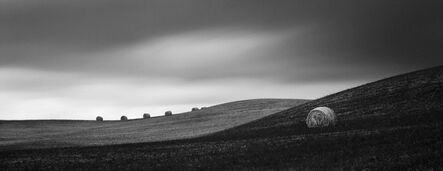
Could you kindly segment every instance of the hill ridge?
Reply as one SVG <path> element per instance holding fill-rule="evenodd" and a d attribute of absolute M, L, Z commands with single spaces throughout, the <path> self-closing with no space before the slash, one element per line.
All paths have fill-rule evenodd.
<path fill-rule="evenodd" d="M 251 99 L 225 103 L 209 107 L 202 110 L 177 114 L 170 116 L 155 117 L 147 119 L 133 119 L 126 121 L 118 121 L 114 120 L 110 121 L 98 122 L 90 120 L 42 120 L 0 121 L 0 150 L 5 149 L 16 149 L 47 148 L 81 146 L 122 144 L 129 143 L 138 143 L 171 140 L 201 136 L 242 124 L 251 121 L 305 102 L 307 100 L 295 99 Z"/>

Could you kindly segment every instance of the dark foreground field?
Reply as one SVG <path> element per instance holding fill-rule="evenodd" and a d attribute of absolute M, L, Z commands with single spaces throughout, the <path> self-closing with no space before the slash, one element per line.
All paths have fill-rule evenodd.
<path fill-rule="evenodd" d="M 29 150 L 13 150 L 0 152 L 0 169 L 33 169 L 58 170 L 73 169 L 96 170 L 129 170 L 152 169 L 169 170 L 208 169 L 212 170 L 219 169 L 329 169 L 394 169 L 398 170 L 409 169 L 443 169 L 443 66 L 406 74 L 382 80 L 334 94 L 266 117 L 255 121 L 220 132 L 198 138 L 163 142 L 75 148 L 64 148 Z M 314 107 L 324 105 L 333 108 L 338 115 L 338 123 L 335 127 L 310 129 L 306 128 L 304 119 L 308 111 Z"/>

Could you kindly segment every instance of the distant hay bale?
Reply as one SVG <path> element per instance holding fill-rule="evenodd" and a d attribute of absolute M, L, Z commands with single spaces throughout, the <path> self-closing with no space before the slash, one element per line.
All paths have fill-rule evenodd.
<path fill-rule="evenodd" d="M 166 111 L 165 114 L 165 116 L 172 116 L 172 112 L 170 111 Z"/>
<path fill-rule="evenodd" d="M 207 109 L 207 107 L 201 107 L 200 110 Z"/>
<path fill-rule="evenodd" d="M 103 121 L 103 117 L 99 116 L 97 116 L 96 119 L 96 121 Z"/>
<path fill-rule="evenodd" d="M 198 111 L 200 109 L 198 107 L 194 107 L 194 109 L 193 107 L 191 111 Z"/>
<path fill-rule="evenodd" d="M 150 114 L 148 113 L 144 113 L 143 116 L 144 119 L 150 118 Z"/>
<path fill-rule="evenodd" d="M 306 119 L 306 121 L 307 127 L 311 128 L 320 127 L 325 127 L 333 125 L 335 125 L 336 120 L 336 116 L 333 110 L 327 107 L 318 107 L 310 111 Z"/>
<path fill-rule="evenodd" d="M 129 119 L 125 116 L 121 116 L 120 120 L 123 121 L 125 121 Z"/>

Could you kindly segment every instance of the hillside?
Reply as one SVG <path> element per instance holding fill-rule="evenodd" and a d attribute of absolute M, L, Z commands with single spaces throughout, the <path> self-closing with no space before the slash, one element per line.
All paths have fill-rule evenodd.
<path fill-rule="evenodd" d="M 227 103 L 209 107 L 203 110 L 179 114 L 168 117 L 154 117 L 149 119 L 124 121 L 106 121 L 102 122 L 90 121 L 56 120 L 3 121 L 0 121 L 0 149 L 46 148 L 51 147 L 64 147 L 79 146 L 102 145 L 132 143 L 170 140 L 195 137 L 219 131 L 249 122 L 300 104 L 307 100 L 278 99 L 254 99 Z"/>
<path fill-rule="evenodd" d="M 305 125 L 305 119 L 309 111 L 314 108 L 320 106 L 326 106 L 332 108 L 337 114 L 338 123 L 334 130 L 350 130 L 379 127 L 397 127 L 403 125 L 417 124 L 429 120 L 435 120 L 435 122 L 439 122 L 442 116 L 440 114 L 443 110 L 443 66 L 433 68 L 400 75 L 370 83 L 327 96 L 304 104 L 269 116 L 238 127 L 215 134 L 214 137 L 220 136 L 224 138 L 247 137 L 259 137 L 263 135 L 268 136 L 272 134 L 273 136 L 290 135 L 309 132 L 318 130 L 309 130 Z"/>
<path fill-rule="evenodd" d="M 442 66 L 396 76 L 340 92 L 268 116 L 246 124 L 198 138 L 160 142 L 117 145 L 96 147 L 66 148 L 17 151 L 11 150 L 0 152 L 0 167 L 14 169 L 48 169 L 62 170 L 72 168 L 88 170 L 94 169 L 115 170 L 154 170 L 183 170 L 187 169 L 204 170 L 280 169 L 313 170 L 335 169 L 340 170 L 426 170 L 443 168 L 443 67 Z M 338 124 L 334 127 L 307 129 L 304 120 L 309 110 L 318 106 L 328 106 L 335 110 L 338 116 Z"/>

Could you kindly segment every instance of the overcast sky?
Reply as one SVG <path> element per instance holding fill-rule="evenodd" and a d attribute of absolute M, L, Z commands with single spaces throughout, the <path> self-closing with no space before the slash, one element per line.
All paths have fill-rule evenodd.
<path fill-rule="evenodd" d="M 160 116 L 168 109 L 175 113 L 187 111 L 194 107 L 208 106 L 238 100 L 256 98 L 317 98 L 339 91 L 389 76 L 443 64 L 443 6 L 440 0 L 417 1 L 403 0 L 364 0 L 333 1 L 325 0 L 286 0 L 115 0 L 0 0 L 0 119 L 94 119 L 98 114 L 107 119 L 118 119 L 123 114 L 131 118 L 141 117 L 145 112 Z"/>

